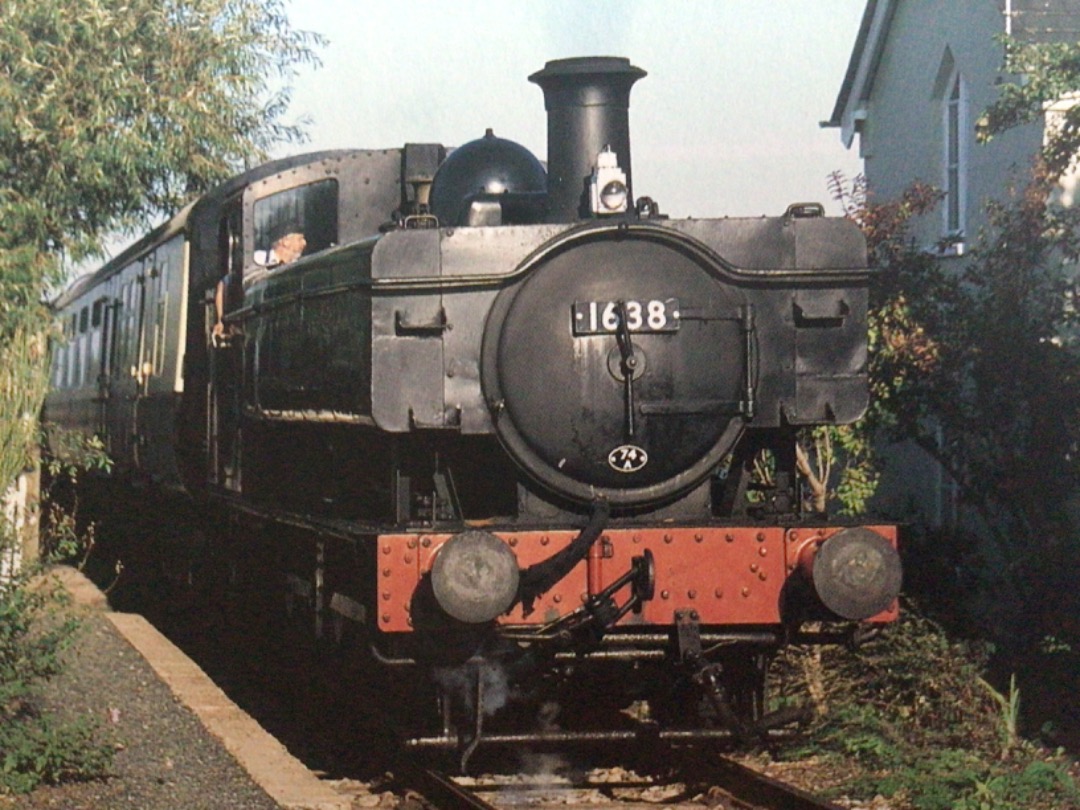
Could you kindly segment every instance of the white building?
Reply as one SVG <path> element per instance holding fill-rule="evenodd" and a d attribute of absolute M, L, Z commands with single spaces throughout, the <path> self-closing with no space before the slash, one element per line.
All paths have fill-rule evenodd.
<path fill-rule="evenodd" d="M 947 193 L 934 222 L 922 222 L 919 236 L 930 246 L 946 238 L 970 241 L 979 230 L 985 201 L 1000 196 L 1011 182 L 1022 182 L 1045 135 L 1045 122 L 1037 122 L 999 135 L 986 145 L 976 143 L 976 123 L 998 96 L 998 84 L 1009 79 L 1000 72 L 1004 50 L 1000 38 L 1007 34 L 1029 41 L 1080 41 L 1080 3 L 1075 0 L 868 0 L 847 72 L 828 125 L 839 127 L 844 144 L 852 148 L 856 138 L 869 183 L 878 199 L 896 198 L 914 179 L 929 183 Z"/>
<path fill-rule="evenodd" d="M 894 200 L 916 180 L 940 188 L 946 194 L 938 209 L 915 223 L 913 234 L 921 245 L 940 254 L 943 261 L 958 261 L 985 223 L 984 210 L 988 199 L 1005 199 L 1009 188 L 1025 185 L 1054 109 L 1044 119 L 1003 133 L 984 145 L 976 141 L 976 124 L 997 97 L 1000 82 L 1017 80 L 1001 73 L 1004 50 L 1001 39 L 1006 33 L 1026 41 L 1080 41 L 1080 0 L 868 0 L 849 64 L 831 119 L 825 125 L 839 128 L 843 141 L 849 148 L 858 143 L 872 200 Z M 894 448 L 888 453 L 884 509 L 897 515 L 920 516 L 933 525 L 950 524 L 956 516 L 950 490 L 940 470 L 914 449 Z M 1075 184 L 1066 182 L 1063 199 L 1070 201 Z"/>

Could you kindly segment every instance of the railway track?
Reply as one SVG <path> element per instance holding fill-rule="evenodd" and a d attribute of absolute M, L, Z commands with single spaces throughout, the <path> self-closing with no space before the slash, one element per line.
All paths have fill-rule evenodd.
<path fill-rule="evenodd" d="M 571 778 L 551 774 L 452 778 L 438 771 L 418 766 L 404 765 L 398 788 L 427 806 L 444 810 L 506 810 L 587 807 L 591 810 L 640 810 L 644 808 L 670 810 L 700 810 L 703 806 L 725 810 L 841 810 L 838 806 L 752 770 L 726 757 L 705 758 L 693 754 L 662 776 L 640 775 L 632 771 L 606 769 Z"/>

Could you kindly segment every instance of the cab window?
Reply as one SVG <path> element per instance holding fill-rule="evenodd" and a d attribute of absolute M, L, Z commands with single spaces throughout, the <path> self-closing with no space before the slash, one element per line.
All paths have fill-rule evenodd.
<path fill-rule="evenodd" d="M 338 185 L 336 180 L 328 179 L 314 183 L 285 190 L 258 200 L 254 203 L 254 259 L 256 264 L 267 264 L 277 241 L 291 234 L 301 234 L 306 242 L 302 256 L 326 249 L 338 242 Z"/>

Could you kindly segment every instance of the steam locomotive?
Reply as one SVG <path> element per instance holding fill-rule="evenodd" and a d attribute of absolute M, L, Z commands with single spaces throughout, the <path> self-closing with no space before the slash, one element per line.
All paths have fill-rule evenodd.
<path fill-rule="evenodd" d="M 120 473 L 181 491 L 209 515 L 247 529 L 250 548 L 274 548 L 272 581 L 320 635 L 349 638 L 377 667 L 412 673 L 442 708 L 441 717 L 409 739 L 416 745 L 448 746 L 551 737 L 555 731 L 500 727 L 508 687 L 521 704 L 648 705 L 650 733 L 688 738 L 754 733 L 769 723 L 763 680 L 772 653 L 789 641 L 849 637 L 896 618 L 901 576 L 894 525 L 834 524 L 807 509 L 794 453 L 798 430 L 857 421 L 867 406 L 867 259 L 859 229 L 811 204 L 793 204 L 781 217 L 669 220 L 652 199 L 633 195 L 628 117 L 630 89 L 646 73 L 619 57 L 554 60 L 529 78 L 543 89 L 548 113 L 548 163 L 491 132 L 458 148 L 414 142 L 397 149 L 321 152 L 278 160 L 246 172 L 207 194 L 61 296 L 55 306 L 68 340 L 56 349 L 47 419 L 104 437 Z M 299 232 L 304 254 L 288 264 L 267 260 L 276 239 Z M 632 732 L 572 728 L 558 731 L 560 741 Z"/>

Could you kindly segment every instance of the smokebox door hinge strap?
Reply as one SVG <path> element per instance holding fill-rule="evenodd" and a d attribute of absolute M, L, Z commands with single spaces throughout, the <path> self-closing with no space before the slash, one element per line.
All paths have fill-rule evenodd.
<path fill-rule="evenodd" d="M 746 304 L 741 309 L 740 323 L 745 345 L 744 351 L 745 355 L 744 388 L 741 409 L 744 416 L 748 419 L 754 419 L 756 407 L 757 351 L 757 341 L 755 312 L 753 304 Z"/>

